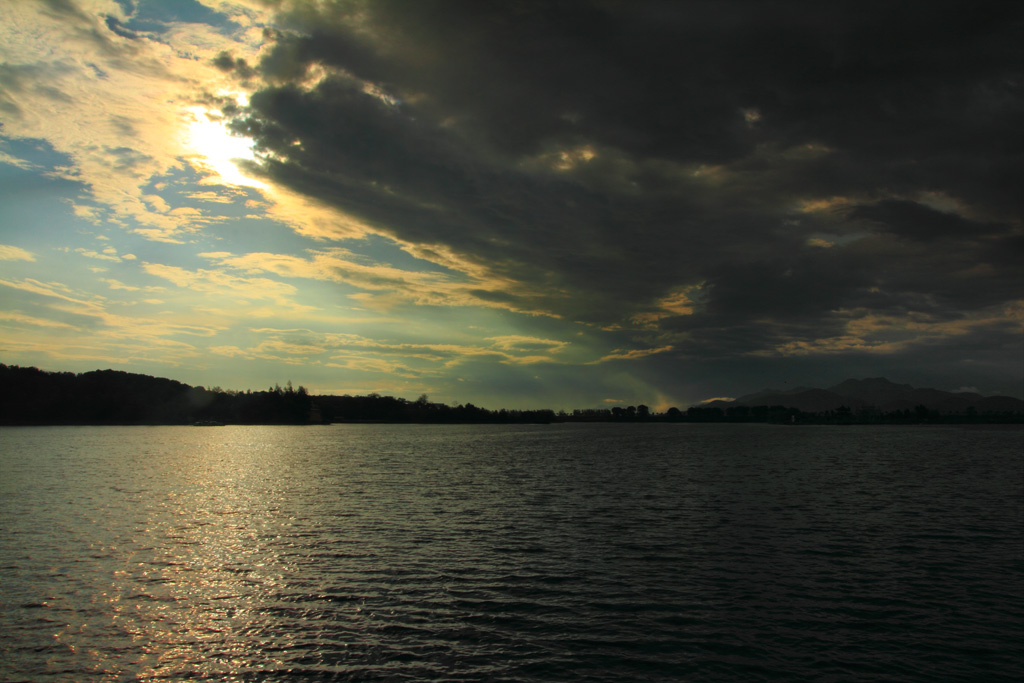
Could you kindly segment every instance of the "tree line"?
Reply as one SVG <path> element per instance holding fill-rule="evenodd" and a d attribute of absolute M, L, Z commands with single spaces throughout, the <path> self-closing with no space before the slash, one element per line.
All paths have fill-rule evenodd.
<path fill-rule="evenodd" d="M 174 380 L 112 370 L 99 370 L 82 373 L 41 371 L 37 368 L 0 365 L 0 425 L 17 425 L 256 424 L 302 424 L 339 422 L 546 423 L 556 419 L 552 410 L 489 410 L 469 404 L 452 406 L 433 402 L 425 395 L 414 401 L 374 393 L 366 396 L 311 395 L 304 386 L 294 388 L 290 381 L 283 387 L 276 385 L 260 391 L 237 391 L 191 386 Z"/>
<path fill-rule="evenodd" d="M 236 391 L 188 385 L 174 380 L 112 370 L 99 370 L 83 373 L 57 372 L 0 364 L 0 425 L 311 424 L 346 422 L 432 423 L 671 422 L 715 423 L 838 424 L 998 423 L 1020 423 L 1024 417 L 1018 413 L 979 413 L 971 407 L 962 413 L 940 413 L 919 404 L 914 410 L 879 411 L 872 408 L 847 408 L 811 413 L 780 405 L 715 407 L 693 406 L 684 411 L 673 407 L 659 414 L 645 405 L 566 411 L 540 410 L 489 410 L 469 403 L 452 406 L 431 401 L 425 393 L 414 401 L 374 393 L 363 396 L 312 395 L 303 387 L 294 388 L 290 382 L 259 391 Z"/>

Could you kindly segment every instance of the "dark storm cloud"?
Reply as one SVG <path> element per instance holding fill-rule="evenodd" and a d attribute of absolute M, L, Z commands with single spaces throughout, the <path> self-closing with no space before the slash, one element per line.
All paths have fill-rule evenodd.
<path fill-rule="evenodd" d="M 244 80 L 249 79 L 256 75 L 255 70 L 242 58 L 234 58 L 228 51 L 221 51 L 213 61 L 213 65 L 222 71 L 227 72 L 233 72 L 240 78 Z"/>
<path fill-rule="evenodd" d="M 360 31 L 346 30 L 345 15 L 291 13 L 302 34 L 284 36 L 265 64 L 288 63 L 292 76 L 308 63 L 327 63 L 408 94 L 425 93 L 428 101 L 416 109 L 419 116 L 458 117 L 464 134 L 515 157 L 540 151 L 547 140 L 572 137 L 609 144 L 636 156 L 716 163 L 741 158 L 766 138 L 793 144 L 814 141 L 898 162 L 911 162 L 927 149 L 930 155 L 976 154 L 982 145 L 988 159 L 1013 156 L 1006 143 L 1019 139 L 1021 14 L 1013 3 L 765 3 L 571 3 L 385 2 L 366 5 Z M 752 133 L 741 110 L 758 108 L 762 117 Z M 377 41 L 364 37 L 367 25 Z"/>
<path fill-rule="evenodd" d="M 272 155 L 263 170 L 280 182 L 339 206 L 403 240 L 443 244 L 525 285 L 520 293 L 561 314 L 602 324 L 621 323 L 686 287 L 704 283 L 693 315 L 658 317 L 661 331 L 689 335 L 691 349 L 714 346 L 745 352 L 842 333 L 844 323 L 835 311 L 861 309 L 892 316 L 925 313 L 934 321 L 953 320 L 1021 297 L 1021 193 L 1024 14 L 1015 3 L 383 2 L 349 5 L 288 4 L 273 46 L 258 67 L 268 84 L 236 124 Z M 300 85 L 319 65 L 331 73 L 312 88 Z M 806 208 L 811 200 L 832 201 L 831 210 Z M 222 69 L 237 67 L 225 54 Z"/>

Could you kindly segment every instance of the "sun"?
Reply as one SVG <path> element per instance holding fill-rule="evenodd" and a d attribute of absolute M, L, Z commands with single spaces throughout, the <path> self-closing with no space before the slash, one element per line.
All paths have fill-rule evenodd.
<path fill-rule="evenodd" d="M 227 127 L 219 111 L 200 106 L 189 107 L 189 118 L 185 139 L 185 145 L 192 153 L 189 158 L 197 165 L 210 173 L 210 179 L 221 184 L 236 186 L 245 186 L 263 189 L 267 187 L 265 183 L 245 175 L 239 167 L 238 161 L 251 161 L 256 159 L 253 149 L 255 143 L 251 139 L 232 134 Z"/>

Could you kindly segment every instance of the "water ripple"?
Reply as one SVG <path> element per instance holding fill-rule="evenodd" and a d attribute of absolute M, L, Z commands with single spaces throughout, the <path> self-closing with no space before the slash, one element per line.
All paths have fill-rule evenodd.
<path fill-rule="evenodd" d="M 0 571 L 0 677 L 4 680 L 432 681 L 1017 680 L 1024 678 L 1024 468 L 1024 431 L 950 428 L 782 428 L 765 426 L 651 425 L 464 427 L 352 425 L 318 428 L 36 428 L 0 430 Z"/>

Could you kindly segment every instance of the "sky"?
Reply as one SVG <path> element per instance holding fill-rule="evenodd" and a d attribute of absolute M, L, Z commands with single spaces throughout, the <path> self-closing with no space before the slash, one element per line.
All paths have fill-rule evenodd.
<path fill-rule="evenodd" d="M 850 378 L 879 377 L 919 386 L 1024 396 L 1024 2 L 843 2 L 324 0 L 13 0 L 0 3 L 0 363 L 76 372 L 108 367 L 241 391 L 292 382 L 319 394 L 382 394 L 496 408 L 585 408 L 645 404 L 658 410 L 770 388 L 826 387 Z"/>

